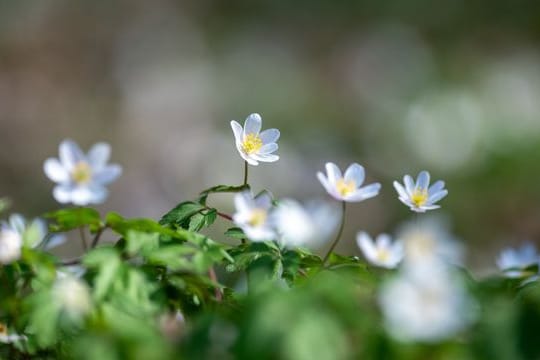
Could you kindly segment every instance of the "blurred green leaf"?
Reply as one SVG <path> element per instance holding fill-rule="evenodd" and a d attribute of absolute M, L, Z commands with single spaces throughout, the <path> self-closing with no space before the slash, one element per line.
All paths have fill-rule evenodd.
<path fill-rule="evenodd" d="M 245 190 L 249 190 L 250 186 L 246 184 L 246 185 L 235 186 L 223 185 L 218 185 L 211 188 L 205 190 L 200 193 L 199 197 L 198 202 L 206 206 L 206 202 L 209 195 L 213 193 L 234 193 L 241 192 Z"/>
<path fill-rule="evenodd" d="M 49 226 L 52 232 L 63 232 L 85 226 L 89 226 L 90 230 L 94 232 L 98 230 L 102 225 L 99 213 L 95 209 L 80 207 L 74 207 L 76 208 L 63 209 L 45 214 L 44 217 L 52 220 L 55 222 Z"/>

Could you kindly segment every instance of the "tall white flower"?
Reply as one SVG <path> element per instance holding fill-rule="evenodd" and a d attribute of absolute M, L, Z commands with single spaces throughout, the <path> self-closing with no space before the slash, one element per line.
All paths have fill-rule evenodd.
<path fill-rule="evenodd" d="M 0 226 L 0 264 L 8 264 L 20 259 L 23 242 L 22 235 L 10 226 L 3 222 Z"/>
<path fill-rule="evenodd" d="M 304 246 L 312 248 L 317 248 L 324 244 L 334 232 L 339 220 L 338 212 L 336 211 L 335 207 L 323 202 L 316 202 L 308 203 L 305 207 L 295 200 L 289 199 L 282 199 L 271 215 L 273 223 L 279 236 L 279 242 L 284 246 L 292 248 Z"/>
<path fill-rule="evenodd" d="M 234 135 L 237 149 L 242 158 L 251 165 L 258 165 L 259 161 L 264 162 L 274 162 L 279 160 L 279 155 L 271 154 L 278 150 L 278 146 L 276 142 L 280 136 L 279 130 L 275 129 L 268 129 L 261 132 L 262 119 L 259 114 L 254 113 L 249 115 L 246 119 L 243 127 L 235 120 L 231 121 L 231 125 Z"/>
<path fill-rule="evenodd" d="M 501 252 L 496 261 L 498 267 L 507 277 L 514 278 L 525 277 L 537 274 L 538 270 L 535 272 L 526 269 L 535 265 L 540 266 L 540 257 L 535 246 L 530 243 L 526 243 L 517 249 L 507 248 L 502 251 Z"/>
<path fill-rule="evenodd" d="M 317 172 L 317 177 L 328 193 L 337 200 L 348 202 L 359 202 L 376 196 L 379 192 L 381 187 L 381 183 L 374 183 L 361 187 L 365 179 L 365 171 L 363 167 L 356 163 L 351 164 L 346 170 L 344 176 L 336 164 L 330 162 L 326 164 L 326 175 L 321 172 Z"/>
<path fill-rule="evenodd" d="M 374 265 L 390 269 L 397 267 L 403 258 L 404 254 L 404 250 L 402 242 L 399 239 L 393 242 L 390 236 L 386 234 L 382 234 L 378 235 L 375 241 L 365 232 L 358 232 L 356 240 L 359 247 L 367 260 Z"/>
<path fill-rule="evenodd" d="M 59 159 L 53 158 L 47 159 L 44 164 L 44 170 L 49 179 L 58 184 L 53 191 L 53 195 L 56 200 L 61 203 L 72 203 L 76 205 L 83 206 L 90 204 L 98 204 L 104 202 L 108 194 L 108 191 L 105 186 L 118 178 L 122 172 L 122 168 L 116 164 L 108 164 L 110 153 L 110 146 L 105 143 L 98 143 L 93 146 L 87 154 L 84 154 L 76 143 L 71 140 L 63 140 L 59 147 Z"/>
<path fill-rule="evenodd" d="M 469 296 L 460 280 L 452 274 L 444 271 L 438 271 L 431 273 L 424 273 L 426 280 L 402 274 L 383 285 L 379 295 L 379 302 L 385 318 L 385 326 L 390 334 L 396 338 L 403 341 L 437 342 L 453 336 L 471 323 L 475 317 L 475 307 L 474 302 Z"/>
<path fill-rule="evenodd" d="M 250 191 L 246 191 L 236 194 L 234 199 L 236 211 L 232 218 L 235 224 L 241 228 L 249 239 L 253 241 L 262 241 L 273 240 L 275 237 L 275 233 L 272 227 L 269 217 L 269 212 L 272 206 L 272 198 L 266 191 L 254 198 Z"/>
<path fill-rule="evenodd" d="M 415 183 L 410 175 L 405 175 L 403 179 L 404 183 L 404 186 L 395 180 L 393 184 L 399 196 L 399 200 L 409 207 L 413 211 L 420 213 L 430 210 L 436 209 L 440 207 L 439 205 L 435 205 L 435 203 L 445 197 L 449 193 L 445 188 L 445 183 L 440 180 L 429 186 L 430 180 L 430 174 L 426 171 L 421 171 L 418 176 Z"/>

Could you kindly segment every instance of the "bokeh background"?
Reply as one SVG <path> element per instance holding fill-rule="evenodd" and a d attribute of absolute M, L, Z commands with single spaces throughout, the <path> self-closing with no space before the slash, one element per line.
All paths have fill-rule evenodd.
<path fill-rule="evenodd" d="M 255 189 L 270 188 L 276 197 L 291 196 L 300 200 L 327 196 L 314 175 L 330 160 L 344 167 L 354 161 L 365 165 L 369 180 L 383 182 L 383 193 L 375 199 L 349 207 L 345 236 L 337 251 L 360 255 L 354 244 L 355 231 L 392 232 L 403 221 L 413 217 L 397 200 L 391 181 L 427 168 L 435 179 L 446 179 L 450 194 L 442 203 L 441 213 L 468 249 L 468 263 L 481 272 L 494 267 L 494 258 L 502 246 L 540 239 L 540 2 L 532 0 L 380 1 L 272 1 L 72 0 L 6 1 L 0 1 L 0 194 L 13 200 L 12 210 L 32 217 L 60 207 L 51 196 L 52 183 L 43 175 L 42 164 L 47 157 L 56 156 L 60 140 L 71 137 L 86 149 L 99 140 L 113 144 L 112 160 L 124 166 L 124 176 L 111 186 L 111 197 L 99 209 L 104 212 L 115 210 L 129 217 L 159 217 L 179 201 L 194 198 L 201 189 L 217 184 L 240 184 L 243 164 L 236 151 L 229 123 L 232 118 L 241 121 L 252 111 L 263 115 L 263 128 L 274 127 L 281 129 L 280 162 L 251 168 L 251 183 Z M 231 196 L 214 196 L 210 201 L 226 213 L 232 211 Z M 78 252 L 69 246 L 62 251 Z"/>

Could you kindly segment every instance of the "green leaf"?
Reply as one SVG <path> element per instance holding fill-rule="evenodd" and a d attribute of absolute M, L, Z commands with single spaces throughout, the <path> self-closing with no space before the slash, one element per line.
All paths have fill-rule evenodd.
<path fill-rule="evenodd" d="M 191 246 L 181 245 L 168 245 L 147 253 L 145 256 L 150 264 L 161 265 L 169 267 L 172 270 L 180 270 L 191 271 L 193 270 L 193 266 L 187 256 L 191 256 L 197 252 L 197 249 Z"/>
<path fill-rule="evenodd" d="M 44 217 L 53 220 L 55 223 L 49 226 L 52 232 L 62 232 L 85 226 L 89 226 L 90 230 L 94 232 L 98 230 L 102 225 L 99 212 L 92 208 L 76 207 L 77 208 L 63 209 L 45 214 Z"/>
<path fill-rule="evenodd" d="M 132 230 L 128 230 L 126 237 L 126 251 L 131 255 L 141 252 L 144 254 L 149 252 L 159 247 L 159 233 L 148 233 Z"/>
<path fill-rule="evenodd" d="M 235 193 L 250 189 L 249 185 L 245 184 L 247 185 L 234 186 L 224 185 L 218 185 L 211 188 L 205 190 L 200 193 L 198 201 L 202 204 L 206 206 L 206 202 L 209 195 L 213 193 Z"/>
<path fill-rule="evenodd" d="M 23 242 L 25 246 L 29 248 L 33 248 L 43 241 L 44 233 L 43 235 L 42 229 L 39 222 L 34 220 L 27 226 L 23 234 Z"/>
<path fill-rule="evenodd" d="M 106 225 L 119 234 L 125 237 L 129 231 L 133 231 L 149 233 L 157 233 L 169 236 L 178 237 L 179 235 L 175 232 L 170 229 L 165 228 L 155 221 L 154 220 L 142 218 L 138 219 L 126 219 L 117 213 L 111 212 L 106 215 Z"/>
<path fill-rule="evenodd" d="M 217 214 L 217 209 L 209 209 L 202 212 L 197 213 L 190 218 L 188 230 L 196 232 L 201 230 L 203 227 L 207 227 L 211 225 L 215 221 Z"/>
<path fill-rule="evenodd" d="M 103 299 L 111 287 L 113 283 L 117 278 L 121 269 L 122 261 L 117 251 L 111 247 L 99 247 L 87 253 L 83 258 L 83 264 L 91 268 L 97 268 L 98 272 L 94 280 L 93 296 L 95 300 L 99 301 Z"/>
<path fill-rule="evenodd" d="M 248 239 L 242 229 L 237 227 L 235 227 L 228 229 L 225 233 L 225 235 L 231 237 L 231 238 L 242 239 Z"/>
<path fill-rule="evenodd" d="M 187 202 L 183 202 L 179 204 L 174 208 L 164 215 L 159 222 L 162 225 L 177 225 L 183 228 L 189 228 L 189 219 L 194 215 L 205 209 L 205 206 L 194 202 L 189 201 Z"/>

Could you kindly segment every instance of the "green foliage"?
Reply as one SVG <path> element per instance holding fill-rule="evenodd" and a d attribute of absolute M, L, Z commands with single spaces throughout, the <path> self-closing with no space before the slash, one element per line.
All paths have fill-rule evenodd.
<path fill-rule="evenodd" d="M 81 227 L 88 226 L 93 231 L 97 231 L 102 225 L 99 212 L 92 208 L 76 207 L 77 208 L 63 209 L 45 214 L 44 217 L 49 219 L 54 222 L 50 226 L 51 231 L 56 232 L 64 232 Z"/>

